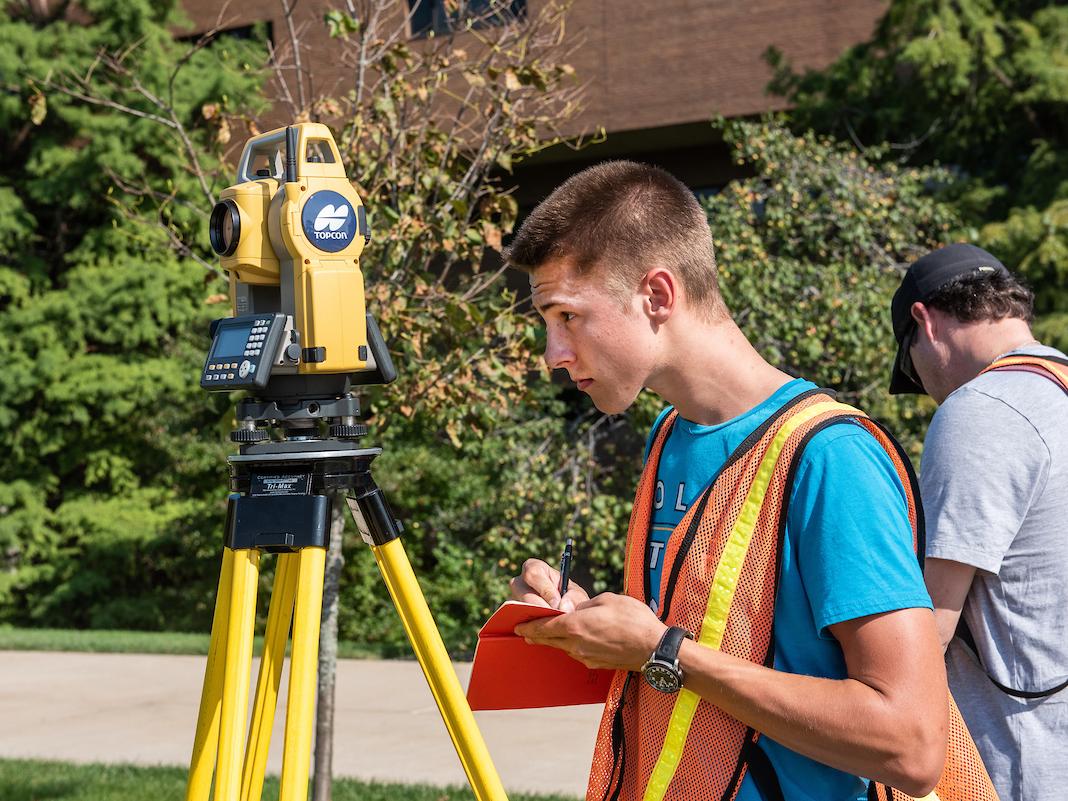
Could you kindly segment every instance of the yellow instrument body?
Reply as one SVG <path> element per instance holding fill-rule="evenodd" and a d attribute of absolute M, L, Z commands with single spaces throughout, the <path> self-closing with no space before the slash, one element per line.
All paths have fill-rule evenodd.
<path fill-rule="evenodd" d="M 295 181 L 286 181 L 286 128 L 279 128 L 248 140 L 242 155 L 237 183 L 220 193 L 220 202 L 231 201 L 237 208 L 240 235 L 233 253 L 221 257 L 222 268 L 229 272 L 233 315 L 276 310 L 291 316 L 305 355 L 291 370 L 299 374 L 348 373 L 364 370 L 368 364 L 364 282 L 359 260 L 368 235 L 364 205 L 347 177 L 337 146 L 327 126 L 317 123 L 303 123 L 291 127 L 296 130 Z M 278 308 L 250 307 L 249 297 L 259 297 L 248 287 L 279 287 Z"/>

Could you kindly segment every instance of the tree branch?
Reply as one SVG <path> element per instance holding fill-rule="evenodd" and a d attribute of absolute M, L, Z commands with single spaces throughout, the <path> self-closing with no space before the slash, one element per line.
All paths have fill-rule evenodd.
<path fill-rule="evenodd" d="M 306 112 L 308 108 L 304 84 L 304 72 L 300 55 L 301 44 L 294 27 L 292 16 L 299 0 L 295 0 L 291 5 L 287 0 L 280 0 L 287 29 L 292 48 L 296 77 L 299 106 L 300 113 Z"/>

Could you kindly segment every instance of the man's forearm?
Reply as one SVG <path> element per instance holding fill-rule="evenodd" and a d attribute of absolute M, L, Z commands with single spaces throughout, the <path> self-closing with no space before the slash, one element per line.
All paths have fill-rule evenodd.
<path fill-rule="evenodd" d="M 931 557 L 926 560 L 924 578 L 934 606 L 935 617 L 943 652 L 947 648 L 955 633 L 964 605 L 977 570 L 974 566 L 949 560 Z"/>
<path fill-rule="evenodd" d="M 886 783 L 911 794 L 923 796 L 940 773 L 944 756 L 947 706 L 944 702 L 937 708 L 925 709 L 906 699 L 895 699 L 859 680 L 818 678 L 776 671 L 687 641 L 680 652 L 680 663 L 685 675 L 685 687 L 711 702 L 735 718 L 790 749 L 835 768 Z"/>

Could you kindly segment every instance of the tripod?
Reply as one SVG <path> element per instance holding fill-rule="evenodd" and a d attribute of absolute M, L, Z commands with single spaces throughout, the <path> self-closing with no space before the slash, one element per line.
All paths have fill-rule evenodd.
<path fill-rule="evenodd" d="M 365 433 L 351 415 L 330 429 L 332 438 L 320 438 L 311 427 L 283 442 L 262 442 L 268 435 L 252 421 L 282 412 L 262 409 L 251 411 L 246 401 L 242 426 L 234 434 L 234 440 L 247 442 L 240 455 L 230 456 L 231 486 L 222 563 L 205 676 L 185 801 L 209 801 L 214 773 L 214 801 L 258 801 L 261 795 L 286 646 L 292 626 L 292 646 L 279 801 L 306 801 L 314 720 L 319 634 L 330 511 L 328 492 L 342 489 L 360 533 L 372 552 L 478 801 L 506 801 L 506 796 L 399 537 L 403 529 L 371 475 L 369 467 L 381 448 L 360 448 L 354 440 Z M 246 735 L 257 590 L 261 554 L 278 553 L 251 719 Z M 316 417 L 323 412 L 313 403 L 302 403 L 302 409 Z"/>

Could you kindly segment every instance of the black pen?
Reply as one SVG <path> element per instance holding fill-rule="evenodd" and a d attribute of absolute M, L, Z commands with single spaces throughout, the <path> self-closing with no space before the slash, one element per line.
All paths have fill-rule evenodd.
<path fill-rule="evenodd" d="M 573 553 L 573 539 L 568 537 L 561 557 L 560 568 L 560 586 L 559 593 L 562 600 L 567 591 L 569 582 L 569 576 Z"/>

